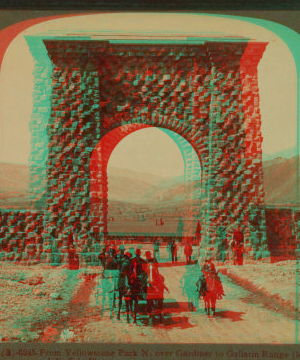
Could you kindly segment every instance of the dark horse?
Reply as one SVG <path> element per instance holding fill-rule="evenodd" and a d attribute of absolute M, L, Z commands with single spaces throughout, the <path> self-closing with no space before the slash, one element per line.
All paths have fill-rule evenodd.
<path fill-rule="evenodd" d="M 139 308 L 139 300 L 147 300 L 147 295 L 148 277 L 147 273 L 143 270 L 136 276 L 133 274 L 130 285 L 131 299 L 132 302 L 134 307 L 133 310 L 133 322 L 136 323 L 136 320 L 137 312 Z"/>
<path fill-rule="evenodd" d="M 120 320 L 120 316 L 122 305 L 122 300 L 124 299 L 125 301 L 127 318 L 127 322 L 129 322 L 129 314 L 131 310 L 132 305 L 131 296 L 131 290 L 130 285 L 132 281 L 132 275 L 130 271 L 131 265 L 130 259 L 128 257 L 124 257 L 120 262 L 119 267 L 119 273 L 118 286 L 117 290 L 119 295 L 119 303 L 118 316 L 118 320 Z"/>
<path fill-rule="evenodd" d="M 132 264 L 129 258 L 125 259 L 125 257 L 119 268 L 118 293 L 119 291 L 119 304 L 118 319 L 120 319 L 120 315 L 122 306 L 122 299 L 125 299 L 127 318 L 127 322 L 131 321 L 129 318 L 129 313 L 133 311 L 133 322 L 136 323 L 136 320 L 139 300 L 145 300 L 147 297 L 147 293 L 148 275 L 141 266 L 138 271 L 134 271 Z"/>
<path fill-rule="evenodd" d="M 202 295 L 205 305 L 205 311 L 207 315 L 210 315 L 210 310 L 212 313 L 212 315 L 215 315 L 216 301 L 221 299 L 224 294 L 223 286 L 217 272 L 205 272 L 200 278 L 197 283 L 200 298 Z"/>

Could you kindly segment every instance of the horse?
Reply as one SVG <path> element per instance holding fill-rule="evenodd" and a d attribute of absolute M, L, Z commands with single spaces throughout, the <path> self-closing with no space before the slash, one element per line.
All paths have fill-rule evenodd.
<path fill-rule="evenodd" d="M 131 282 L 130 283 L 130 287 L 131 301 L 133 305 L 133 323 L 136 323 L 137 312 L 139 307 L 139 300 L 147 300 L 148 279 L 148 275 L 145 271 L 141 271 L 136 277 L 135 274 L 132 274 Z"/>
<path fill-rule="evenodd" d="M 120 316 L 122 304 L 122 299 L 125 299 L 127 317 L 127 321 L 129 324 L 129 313 L 132 312 L 133 314 L 133 323 L 136 323 L 136 319 L 138 310 L 139 300 L 147 300 L 147 293 L 148 277 L 147 273 L 143 269 L 137 272 L 133 270 L 132 265 L 129 259 L 125 259 L 119 268 L 118 290 L 119 296 L 119 301 L 118 320 L 120 320 Z"/>
<path fill-rule="evenodd" d="M 131 290 L 129 286 L 128 277 L 126 273 L 120 273 L 118 283 L 119 304 L 118 313 L 118 317 L 117 315 L 118 320 L 120 320 L 120 316 L 122 305 L 122 301 L 124 298 L 126 307 L 127 320 L 128 324 L 130 322 L 129 315 L 132 306 L 131 303 L 132 303 L 131 298 Z"/>
<path fill-rule="evenodd" d="M 157 301 L 159 297 L 158 294 L 158 292 L 154 283 L 153 281 L 152 283 L 148 283 L 147 290 L 147 294 L 146 299 L 147 305 L 146 312 L 149 317 L 149 324 L 154 322 L 155 314 L 156 316 L 158 306 L 157 305 Z"/>
<path fill-rule="evenodd" d="M 199 296 L 202 296 L 205 304 L 205 311 L 207 315 L 210 315 L 210 310 L 212 313 L 212 315 L 215 315 L 216 301 L 221 299 L 224 294 L 223 286 L 219 277 L 218 273 L 206 272 L 201 276 L 196 285 L 200 285 L 199 292 Z"/>
<path fill-rule="evenodd" d="M 131 292 L 130 284 L 132 283 L 132 275 L 130 271 L 131 263 L 129 257 L 125 257 L 120 261 L 119 266 L 119 275 L 117 289 L 119 296 L 118 320 L 120 320 L 120 316 L 122 304 L 122 300 L 124 299 L 125 300 L 127 319 L 128 324 L 129 322 L 129 311 L 130 313 L 132 307 Z"/>

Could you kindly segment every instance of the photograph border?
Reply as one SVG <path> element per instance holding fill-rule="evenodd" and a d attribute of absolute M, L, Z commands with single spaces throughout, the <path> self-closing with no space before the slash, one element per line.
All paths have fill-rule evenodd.
<path fill-rule="evenodd" d="M 69 1 L 60 6 L 56 2 L 51 3 L 46 1 L 32 2 L 19 0 L 12 3 L 0 1 L 0 31 L 12 25 L 16 25 L 22 21 L 33 22 L 36 18 L 53 17 L 64 15 L 85 14 L 101 12 L 146 12 L 161 11 L 170 13 L 175 12 L 235 16 L 241 16 L 276 22 L 289 28 L 300 34 L 300 1 L 291 1 L 277 2 L 249 1 L 242 4 L 231 1 L 221 1 L 207 2 L 199 3 L 188 1 L 170 1 L 156 2 L 157 7 L 149 6 L 148 1 L 133 0 L 129 5 L 124 2 L 118 2 L 90 4 L 83 0 L 76 2 Z M 262 358 L 268 358 L 267 354 L 263 356 L 264 352 L 283 354 L 283 356 L 277 358 L 294 359 L 300 357 L 299 335 L 299 262 L 297 250 L 296 268 L 296 302 L 295 341 L 294 345 L 246 344 L 179 344 L 175 345 L 169 344 L 118 344 L 114 343 L 106 344 L 74 344 L 6 343 L 0 344 L 0 358 L 27 359 L 31 358 L 40 359 L 72 359 L 81 360 L 94 358 L 90 356 L 80 355 L 80 352 L 91 350 L 110 353 L 115 352 L 115 355 L 103 355 L 95 356 L 96 360 L 121 357 L 137 359 L 141 358 L 149 360 L 168 358 L 164 356 L 156 356 L 156 352 L 174 352 L 170 359 L 186 359 L 194 356 L 188 356 L 176 355 L 176 351 L 183 351 L 211 353 L 212 355 L 195 356 L 200 359 L 230 359 L 227 351 L 235 351 L 238 355 L 231 359 L 245 359 L 244 352 L 259 352 Z M 297 146 L 299 155 L 299 68 L 298 73 L 298 91 Z M 3 59 L 4 51 L 4 45 L 0 36 L 0 63 Z M 73 354 L 69 356 L 65 349 L 70 349 L 78 351 L 79 357 Z M 299 201 L 299 163 L 298 161 L 297 178 L 297 188 Z M 299 248 L 299 234 L 297 234 L 297 249 Z M 25 348 L 27 352 L 19 352 Z M 54 356 L 47 355 L 47 351 Z M 59 350 L 64 355 L 59 355 Z M 148 351 L 149 356 L 145 355 Z"/>

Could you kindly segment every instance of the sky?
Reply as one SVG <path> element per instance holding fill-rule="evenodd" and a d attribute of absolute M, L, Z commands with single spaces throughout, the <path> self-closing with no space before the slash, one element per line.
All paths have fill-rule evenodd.
<path fill-rule="evenodd" d="M 29 49 L 25 36 L 31 35 L 48 36 L 60 36 L 68 34 L 87 35 L 97 38 L 109 35 L 114 38 L 126 35 L 148 34 L 152 36 L 170 33 L 175 36 L 229 36 L 245 36 L 256 40 L 269 42 L 258 68 L 263 143 L 262 148 L 264 153 L 270 154 L 296 146 L 296 70 L 292 56 L 287 47 L 276 35 L 261 27 L 236 20 L 217 17 L 180 14 L 138 14 L 123 13 L 117 14 L 90 15 L 49 21 L 32 27 L 22 32 L 11 44 L 3 61 L 0 77 L 0 161 L 23 164 L 27 164 L 31 149 L 29 124 L 32 111 L 33 75 L 34 61 Z M 144 170 L 147 166 L 147 172 L 166 174 L 177 177 L 183 157 L 178 156 L 179 151 L 174 142 L 162 131 L 155 129 L 147 129 L 138 131 L 122 141 L 114 151 L 110 162 L 116 167 Z M 164 153 L 164 158 L 158 155 Z"/>
<path fill-rule="evenodd" d="M 156 128 L 149 128 L 136 131 L 123 139 L 114 149 L 109 160 L 108 167 L 108 173 L 110 172 L 110 168 L 113 167 L 129 169 L 136 172 L 149 173 L 164 178 L 180 176 L 184 175 L 184 165 L 182 156 L 178 146 L 164 131 Z"/>

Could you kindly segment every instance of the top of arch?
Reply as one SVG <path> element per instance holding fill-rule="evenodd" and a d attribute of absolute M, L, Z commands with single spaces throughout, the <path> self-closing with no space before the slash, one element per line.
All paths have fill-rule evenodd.
<path fill-rule="evenodd" d="M 217 37 L 201 36 L 198 37 L 194 36 L 181 36 L 177 35 L 172 36 L 160 35 L 151 36 L 133 35 L 125 35 L 120 33 L 112 35 L 98 34 L 89 35 L 73 34 L 60 36 L 48 35 L 44 34 L 34 35 L 25 35 L 25 39 L 30 39 L 37 38 L 45 40 L 60 41 L 105 41 L 114 44 L 130 44 L 134 45 L 145 44 L 170 44 L 203 45 L 208 42 L 256 42 L 257 40 L 245 37 L 221 36 Z"/>

